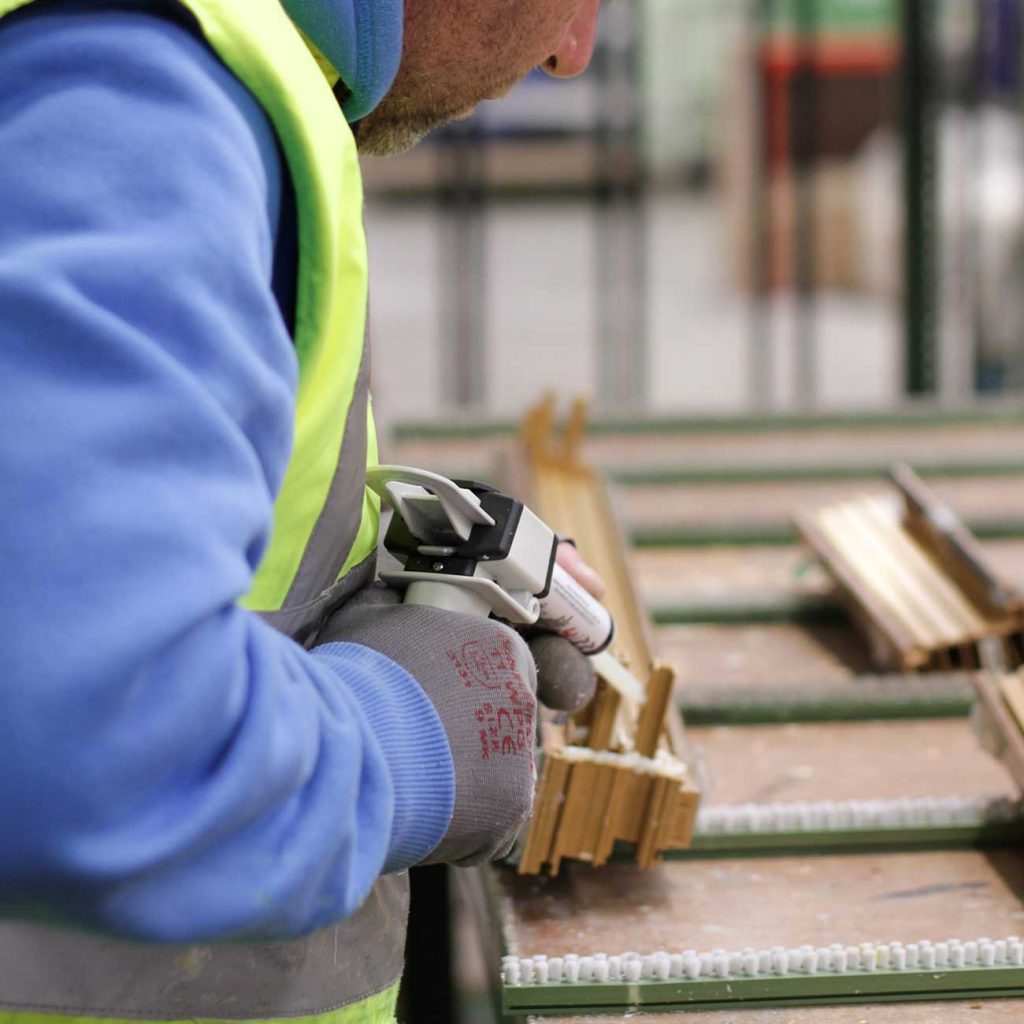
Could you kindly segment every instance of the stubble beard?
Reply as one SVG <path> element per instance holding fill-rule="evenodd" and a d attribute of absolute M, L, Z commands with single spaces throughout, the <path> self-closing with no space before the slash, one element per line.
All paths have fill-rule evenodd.
<path fill-rule="evenodd" d="M 396 83 L 396 88 L 359 124 L 356 137 L 360 153 L 369 156 L 388 156 L 403 153 L 417 145 L 425 136 L 447 124 L 468 118 L 482 99 L 505 95 L 523 76 L 522 72 L 501 77 L 483 76 L 471 83 L 461 83 L 443 92 L 433 83 L 422 79 Z"/>
<path fill-rule="evenodd" d="M 359 123 L 356 138 L 359 151 L 362 155 L 378 157 L 396 155 L 412 149 L 427 135 L 446 124 L 469 117 L 475 108 L 475 104 L 460 110 L 427 110 L 416 112 L 391 111 L 384 105 L 376 109 Z"/>

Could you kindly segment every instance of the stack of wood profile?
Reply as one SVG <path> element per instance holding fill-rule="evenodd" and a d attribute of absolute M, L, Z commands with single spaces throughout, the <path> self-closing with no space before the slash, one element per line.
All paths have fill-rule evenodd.
<path fill-rule="evenodd" d="M 910 672 L 1014 668 L 1024 661 L 1024 598 L 989 566 L 977 541 L 946 506 L 940 504 L 909 466 L 899 465 L 890 472 L 894 490 L 802 512 L 795 517 L 799 530 L 837 584 L 854 619 L 868 636 L 873 660 L 881 668 Z"/>
<path fill-rule="evenodd" d="M 1001 760 L 1019 787 L 1024 793 L 1024 669 L 1013 673 L 977 672 L 972 678 L 983 714 L 978 730 L 982 743 Z"/>
<path fill-rule="evenodd" d="M 572 538 L 588 562 L 603 576 L 608 588 L 605 601 L 617 624 L 612 649 L 594 660 L 599 682 L 597 695 L 583 714 L 568 722 L 547 721 L 542 728 L 543 758 L 534 815 L 519 856 L 519 874 L 557 873 L 564 857 L 599 865 L 608 861 L 617 843 L 633 844 L 636 863 L 644 867 L 657 863 L 665 851 L 689 847 L 699 802 L 699 792 L 683 756 L 682 725 L 673 708 L 674 670 L 653 659 L 648 621 L 637 598 L 627 564 L 623 542 L 602 481 L 578 456 L 585 422 L 585 407 L 578 402 L 563 436 L 556 438 L 551 401 L 531 411 L 525 423 L 516 484 L 528 493 L 533 509 L 559 532 Z"/>

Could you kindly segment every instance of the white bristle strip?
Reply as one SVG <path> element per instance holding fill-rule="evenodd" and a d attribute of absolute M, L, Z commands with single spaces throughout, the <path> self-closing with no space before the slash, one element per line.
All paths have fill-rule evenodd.
<path fill-rule="evenodd" d="M 861 969 L 868 972 L 874 972 L 878 966 L 877 959 L 876 949 L 874 945 L 870 943 L 863 943 L 860 948 L 861 956 Z"/>
<path fill-rule="evenodd" d="M 517 985 L 521 984 L 521 975 L 519 962 L 518 958 L 511 956 L 507 956 L 503 958 L 502 966 L 504 982 L 508 985 Z"/>
<path fill-rule="evenodd" d="M 1024 944 L 1018 936 L 998 940 L 987 939 L 876 943 L 865 942 L 855 946 L 825 946 L 775 947 L 759 950 L 749 947 L 739 951 L 715 950 L 703 954 L 691 949 L 678 953 L 661 952 L 645 955 L 630 953 L 610 956 L 600 953 L 585 957 L 573 953 L 560 957 L 504 957 L 501 964 L 504 983 L 511 986 L 621 982 L 667 982 L 671 980 L 731 979 L 795 975 L 950 970 L 977 968 L 1024 967 Z"/>
<path fill-rule="evenodd" d="M 657 976 L 659 981 L 668 981 L 671 977 L 671 971 L 672 967 L 671 958 L 667 953 L 659 954 Z"/>
<path fill-rule="evenodd" d="M 1024 814 L 1021 803 L 1002 797 L 926 797 L 917 799 L 834 801 L 811 803 L 776 803 L 711 806 L 701 809 L 697 817 L 696 832 L 703 835 L 725 835 L 749 832 L 796 832 L 937 826 L 969 826 L 1013 821 Z"/>

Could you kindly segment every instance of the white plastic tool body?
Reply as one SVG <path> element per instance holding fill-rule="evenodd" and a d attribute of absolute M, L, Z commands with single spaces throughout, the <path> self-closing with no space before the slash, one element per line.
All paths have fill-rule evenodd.
<path fill-rule="evenodd" d="M 472 484 L 483 495 L 438 474 L 403 466 L 378 466 L 367 472 L 367 485 L 391 505 L 405 529 L 397 540 L 390 529 L 384 544 L 403 561 L 403 570 L 382 572 L 381 579 L 405 592 L 404 602 L 481 615 L 493 614 L 516 625 L 537 625 L 568 638 L 585 653 L 596 654 L 609 644 L 614 630 L 609 613 L 554 561 L 558 542 L 553 530 L 524 505 L 481 485 Z M 485 500 L 507 517 L 503 520 L 489 513 L 484 507 Z M 474 546 L 474 531 L 487 533 L 486 543 Z"/>
<path fill-rule="evenodd" d="M 479 562 L 471 575 L 445 574 L 445 563 L 470 536 L 474 525 L 495 526 L 495 519 L 482 509 L 478 495 L 443 476 L 409 467 L 380 466 L 368 471 L 368 485 L 389 502 L 418 542 L 418 554 L 437 561 L 429 570 L 416 571 L 405 570 L 381 573 L 381 579 L 397 587 L 406 588 L 406 602 L 477 614 L 493 614 L 519 625 L 533 625 L 541 614 L 537 594 L 547 591 L 556 539 L 552 530 L 524 506 L 507 558 Z"/>

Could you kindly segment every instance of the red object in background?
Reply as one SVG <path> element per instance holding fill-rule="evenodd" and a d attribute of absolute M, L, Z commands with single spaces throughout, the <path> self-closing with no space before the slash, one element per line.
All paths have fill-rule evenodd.
<path fill-rule="evenodd" d="M 819 37 L 812 40 L 803 40 L 797 37 L 777 37 L 763 43 L 760 54 L 760 70 L 765 87 L 766 105 L 766 136 L 769 168 L 774 172 L 789 165 L 791 151 L 792 95 L 794 82 L 800 73 L 809 70 L 822 90 L 828 93 L 830 86 L 842 81 L 884 89 L 894 79 L 900 59 L 900 48 L 896 38 L 888 35 L 853 37 Z M 821 103 L 819 117 L 828 118 L 828 104 Z M 828 138 L 827 124 L 822 124 L 818 137 Z M 877 123 L 879 117 L 871 117 Z"/>

